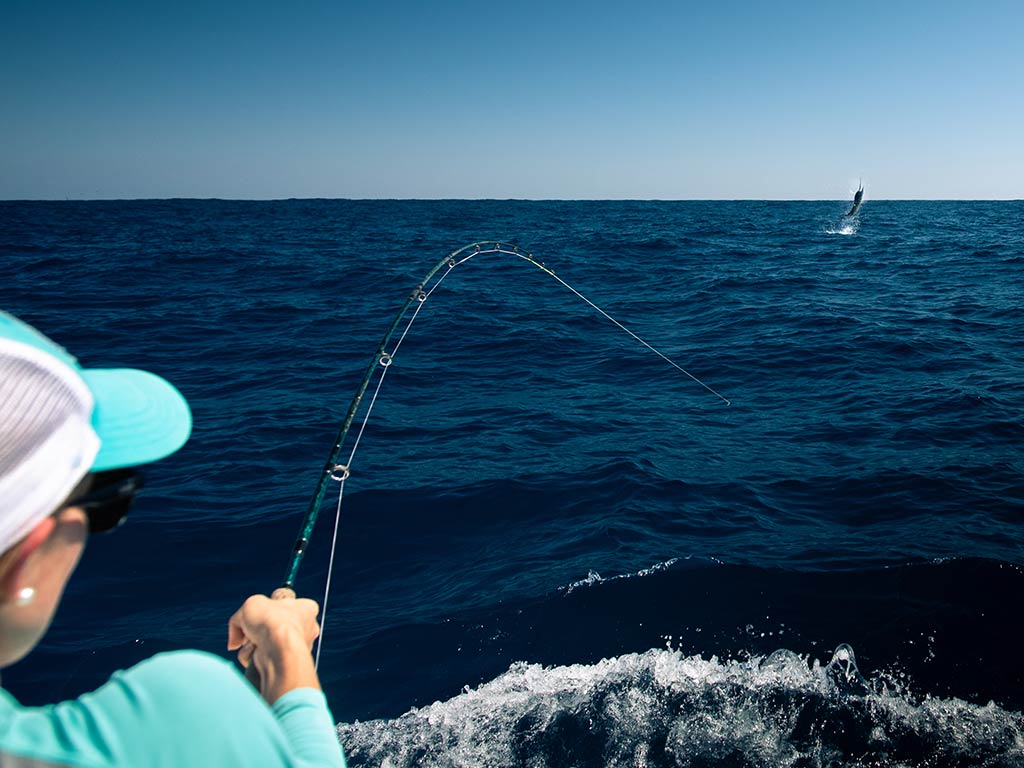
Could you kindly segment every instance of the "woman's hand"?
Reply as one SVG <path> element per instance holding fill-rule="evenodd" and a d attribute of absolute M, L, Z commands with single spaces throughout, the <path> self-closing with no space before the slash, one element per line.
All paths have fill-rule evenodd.
<path fill-rule="evenodd" d="M 269 704 L 273 704 L 281 695 L 293 689 L 306 687 L 321 689 L 311 655 L 312 644 L 320 632 L 316 618 L 320 608 L 314 600 L 297 599 L 291 590 L 276 590 L 273 599 L 263 595 L 252 595 L 229 620 L 228 635 L 228 651 L 238 650 L 238 661 L 248 670 L 251 664 L 258 674 L 258 686 L 261 694 Z"/>

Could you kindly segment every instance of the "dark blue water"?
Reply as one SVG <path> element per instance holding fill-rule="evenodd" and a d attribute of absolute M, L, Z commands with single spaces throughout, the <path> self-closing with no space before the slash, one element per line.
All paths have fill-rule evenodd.
<path fill-rule="evenodd" d="M 354 765 L 636 766 L 1013 765 L 1024 762 L 1024 670 L 1019 660 L 1024 556 L 1024 203 L 866 201 L 854 226 L 841 226 L 848 202 L 197 201 L 0 203 L 0 304 L 68 346 L 88 366 L 138 365 L 175 381 L 194 407 L 196 431 L 181 453 L 153 467 L 129 526 L 92 541 L 50 634 L 29 659 L 4 672 L 4 685 L 25 703 L 53 701 L 94 687 L 114 670 L 160 650 L 195 646 L 223 654 L 226 619 L 249 592 L 272 590 L 284 576 L 299 525 L 343 416 L 382 336 L 414 286 L 446 254 L 474 241 L 513 242 L 730 401 L 729 406 L 631 339 L 541 270 L 514 256 L 486 254 L 456 268 L 424 304 L 388 373 L 347 480 L 320 672 Z M 337 487 L 333 483 L 297 585 L 312 597 L 323 595 Z"/>

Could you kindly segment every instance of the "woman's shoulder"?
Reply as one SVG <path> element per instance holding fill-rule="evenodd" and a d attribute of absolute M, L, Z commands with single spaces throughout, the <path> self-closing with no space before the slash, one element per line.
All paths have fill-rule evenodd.
<path fill-rule="evenodd" d="M 243 735 L 256 726 L 269 726 L 273 716 L 252 687 L 230 662 L 211 654 L 192 651 L 178 651 L 158 655 L 114 675 L 101 687 L 76 699 L 44 707 L 12 708 L 0 738 L 0 765 L 10 755 L 68 766 L 154 765 L 154 755 L 175 755 L 178 759 L 161 764 L 200 765 L 207 756 L 254 757 L 254 752 Z M 222 764 L 244 764 L 244 760 L 226 760 Z M 267 765 L 286 764 L 281 760 Z"/>
<path fill-rule="evenodd" d="M 145 706 L 152 703 L 155 710 L 166 713 L 179 708 L 191 714 L 192 718 L 202 717 L 204 713 L 220 713 L 221 717 L 227 717 L 230 711 L 266 711 L 266 705 L 234 664 L 218 656 L 200 651 L 185 650 L 158 654 L 126 670 L 115 673 L 107 684 L 92 695 L 102 696 L 108 687 L 122 690 L 124 696 L 115 697 L 122 701 Z"/>
<path fill-rule="evenodd" d="M 193 650 L 176 650 L 157 654 L 137 664 L 132 668 L 115 673 L 114 677 L 136 676 L 141 678 L 173 682 L 181 675 L 209 675 L 214 679 L 210 682 L 221 682 L 228 680 L 244 682 L 244 678 L 232 662 L 208 652 Z"/>
<path fill-rule="evenodd" d="M 121 757 L 112 764 L 148 765 L 147 759 L 155 754 L 177 756 L 169 764 L 182 765 L 208 764 L 231 765 L 254 764 L 275 766 L 288 764 L 286 745 L 274 715 L 251 685 L 231 662 L 212 654 L 194 651 L 177 651 L 159 654 L 128 669 L 114 674 L 104 686 L 78 700 L 79 713 L 94 723 L 105 722 L 106 746 Z"/>
<path fill-rule="evenodd" d="M 79 768 L 161 765 L 279 766 L 304 765 L 344 765 L 329 714 L 319 692 L 295 690 L 279 699 L 280 712 L 275 714 L 233 663 L 212 654 L 193 651 L 161 653 L 131 668 L 114 674 L 106 684 L 80 698 L 41 708 L 19 708 L 12 702 L 4 728 L 0 728 L 0 765 L 11 755 Z M 301 759 L 308 751 L 314 759 Z"/>

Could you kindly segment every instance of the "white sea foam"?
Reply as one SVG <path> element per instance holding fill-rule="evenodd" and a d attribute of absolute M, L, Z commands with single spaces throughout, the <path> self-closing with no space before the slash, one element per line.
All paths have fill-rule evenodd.
<path fill-rule="evenodd" d="M 559 590 L 569 594 L 579 588 L 592 586 L 606 582 L 647 576 L 662 571 L 669 569 L 680 562 L 681 558 L 672 558 L 666 561 L 661 562 L 633 573 L 618 574 L 607 578 L 603 577 L 596 571 L 590 570 L 585 578 L 573 582 Z"/>
<path fill-rule="evenodd" d="M 411 711 L 396 719 L 339 725 L 338 732 L 354 766 L 580 766 L 826 766 L 1001 765 L 1024 764 L 1024 717 L 991 704 L 982 707 L 956 699 L 927 698 L 918 702 L 906 691 L 864 680 L 857 671 L 852 650 L 843 645 L 826 665 L 785 650 L 745 661 L 687 656 L 675 650 L 655 650 L 603 660 L 595 664 L 550 667 L 518 662 L 496 679 L 444 702 Z"/>
<path fill-rule="evenodd" d="M 834 226 L 826 227 L 825 233 L 831 235 L 842 235 L 847 236 L 856 235 L 859 230 L 859 219 L 855 217 L 845 220 Z"/>

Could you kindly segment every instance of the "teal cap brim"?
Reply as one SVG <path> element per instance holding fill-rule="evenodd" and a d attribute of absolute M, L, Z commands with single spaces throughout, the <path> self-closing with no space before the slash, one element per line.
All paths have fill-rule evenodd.
<path fill-rule="evenodd" d="M 188 404 L 175 387 L 158 376 L 138 369 L 79 369 L 80 374 L 93 394 L 96 402 L 91 422 L 102 444 L 91 469 L 95 472 L 144 464 L 164 458 L 178 450 L 186 441 L 191 433 L 192 419 Z"/>

